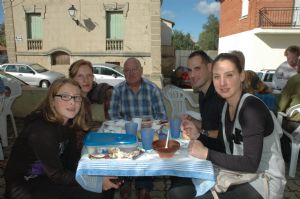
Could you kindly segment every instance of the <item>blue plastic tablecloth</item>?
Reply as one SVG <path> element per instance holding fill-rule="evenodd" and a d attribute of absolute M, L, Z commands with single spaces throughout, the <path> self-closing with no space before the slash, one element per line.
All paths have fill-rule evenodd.
<path fill-rule="evenodd" d="M 212 163 L 206 160 L 202 160 L 188 155 L 187 148 L 182 145 L 181 149 L 177 151 L 173 158 L 167 159 L 161 159 L 155 151 L 148 151 L 142 156 L 136 160 L 126 159 L 90 159 L 86 153 L 86 150 L 83 150 L 82 158 L 80 159 L 76 174 L 76 180 L 84 189 L 95 192 L 102 192 L 102 176 L 175 176 L 192 178 L 197 192 L 197 196 L 204 194 L 214 186 L 215 180 L 214 172 Z"/>

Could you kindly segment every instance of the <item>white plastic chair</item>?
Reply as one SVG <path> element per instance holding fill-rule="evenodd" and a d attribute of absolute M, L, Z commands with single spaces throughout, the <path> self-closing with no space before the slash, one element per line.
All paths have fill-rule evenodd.
<path fill-rule="evenodd" d="M 188 114 L 197 119 L 201 119 L 200 113 L 194 112 L 196 111 L 188 111 L 187 109 L 186 102 L 186 98 L 189 103 L 190 103 L 192 107 L 196 108 L 199 107 L 199 104 L 195 102 L 194 101 L 191 96 L 187 94 L 184 90 L 173 85 L 166 85 L 162 90 L 163 94 L 167 99 L 170 103 L 172 108 L 172 118 L 180 116 L 183 113 Z"/>
<path fill-rule="evenodd" d="M 300 147 L 300 124 L 292 133 L 288 133 L 285 129 L 282 129 L 284 134 L 291 140 L 291 155 L 289 171 L 289 176 L 291 177 L 295 177 L 297 164 L 298 160 L 299 151 Z M 282 126 L 283 117 L 288 117 L 292 116 L 295 112 L 299 112 L 300 114 L 300 104 L 297 104 L 287 109 L 286 113 L 280 112 L 278 112 L 277 117 L 280 124 Z"/>
<path fill-rule="evenodd" d="M 17 82 L 13 80 L 8 80 L 10 81 L 5 80 L 4 82 L 5 86 L 9 87 L 11 94 L 10 92 L 10 96 L 4 98 L 4 102 L 3 109 L 0 115 L 0 124 L 1 128 L 0 129 L 0 133 L 2 144 L 4 147 L 8 146 L 7 131 L 7 116 L 9 115 L 11 119 L 13 127 L 14 132 L 16 137 L 17 137 L 17 130 L 13 114 L 11 108 L 13 103 L 16 98 L 22 94 L 21 85 Z"/>

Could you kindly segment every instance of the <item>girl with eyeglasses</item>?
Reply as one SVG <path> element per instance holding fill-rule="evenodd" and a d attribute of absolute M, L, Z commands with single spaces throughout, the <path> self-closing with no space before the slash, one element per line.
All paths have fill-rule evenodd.
<path fill-rule="evenodd" d="M 81 102 L 85 99 L 79 85 L 76 81 L 69 79 L 58 79 L 50 87 L 46 98 L 37 109 L 26 118 L 24 128 L 17 139 L 13 147 L 4 175 L 6 183 L 6 189 L 5 198 L 20 198 L 24 199 L 39 198 L 47 199 L 60 198 L 107 198 L 101 193 L 97 193 L 89 192 L 80 187 L 75 180 L 75 173 L 68 167 L 68 155 L 66 152 L 71 135 L 77 130 L 88 130 L 88 125 L 86 121 L 85 104 Z M 102 189 L 107 190 L 111 188 L 118 188 L 118 185 L 111 182 L 110 180 L 116 177 L 104 177 Z"/>

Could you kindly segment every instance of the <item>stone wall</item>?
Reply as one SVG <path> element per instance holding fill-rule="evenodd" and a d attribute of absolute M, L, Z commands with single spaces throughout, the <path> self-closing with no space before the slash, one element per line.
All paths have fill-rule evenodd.
<path fill-rule="evenodd" d="M 21 0 L 3 0 L 6 28 L 6 32 L 8 51 L 10 62 L 29 62 L 38 63 L 49 69 L 61 72 L 67 74 L 68 65 L 52 65 L 51 60 L 51 55 L 58 51 L 62 51 L 66 53 L 70 56 L 70 63 L 82 58 L 89 60 L 94 63 L 117 62 L 122 66 L 128 57 L 135 57 L 140 60 L 144 69 L 144 73 L 155 79 L 161 72 L 161 39 L 160 12 L 161 0 L 146 0 L 142 1 L 130 0 L 119 0 L 113 1 L 109 0 L 99 1 L 95 0 L 81 1 L 72 0 L 68 1 L 54 0 L 29 0 L 25 1 Z M 123 10 L 124 27 L 123 44 L 123 50 L 117 51 L 106 51 L 106 12 L 111 9 Z M 26 18 L 26 13 L 40 13 L 42 18 L 42 49 L 28 50 L 28 44 Z M 74 19 L 78 21 L 78 26 L 75 22 L 69 15 L 68 10 L 72 4 L 76 7 L 77 13 Z"/>

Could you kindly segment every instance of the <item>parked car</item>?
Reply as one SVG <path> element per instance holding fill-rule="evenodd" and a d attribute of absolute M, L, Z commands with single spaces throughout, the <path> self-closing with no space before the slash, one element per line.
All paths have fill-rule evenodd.
<path fill-rule="evenodd" d="M 258 72 L 257 73 L 258 77 L 269 87 L 273 89 L 277 88 L 276 87 L 275 82 L 274 84 L 273 77 L 274 75 L 276 70 L 272 69 L 264 69 Z"/>
<path fill-rule="evenodd" d="M 19 79 L 14 76 L 9 74 L 2 71 L 0 71 L 0 78 L 5 79 L 9 80 L 8 81 L 12 80 L 12 79 L 16 81 L 22 86 L 28 86 L 30 85 L 25 82 Z"/>
<path fill-rule="evenodd" d="M 107 83 L 113 86 L 114 86 L 125 80 L 125 76 L 124 76 L 122 68 L 120 66 L 113 64 L 105 63 L 101 63 L 103 64 L 93 64 L 94 81 L 98 83 Z"/>
<path fill-rule="evenodd" d="M 189 77 L 188 73 L 190 69 L 188 67 L 184 66 L 178 66 L 173 72 L 171 76 L 171 83 L 178 87 L 183 88 L 192 88 L 191 83 L 191 81 Z"/>
<path fill-rule="evenodd" d="M 62 74 L 54 71 L 50 71 L 44 67 L 39 64 L 35 63 L 27 63 L 29 64 L 21 63 L 9 63 L 5 64 L 1 64 L 1 70 L 14 76 L 17 77 L 30 85 L 37 86 L 39 86 L 43 88 L 48 88 L 53 81 L 59 78 L 61 78 L 66 77 Z"/>
<path fill-rule="evenodd" d="M 23 91 L 24 90 L 47 90 L 45 89 L 34 86 L 32 86 L 28 84 L 22 80 L 14 76 L 2 71 L 0 71 L 0 78 L 5 79 L 8 81 L 12 80 L 17 81 L 21 86 Z"/>

